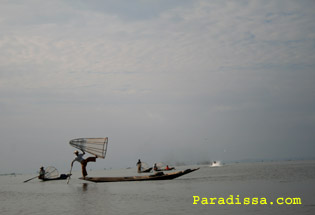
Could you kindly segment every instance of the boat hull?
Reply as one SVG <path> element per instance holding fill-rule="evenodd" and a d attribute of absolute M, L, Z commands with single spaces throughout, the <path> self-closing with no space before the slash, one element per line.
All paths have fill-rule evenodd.
<path fill-rule="evenodd" d="M 195 168 L 197 169 L 188 169 L 171 173 L 165 174 L 163 172 L 159 172 L 155 174 L 151 175 L 143 176 L 137 176 L 117 177 L 91 177 L 79 178 L 82 180 L 89 181 L 97 183 L 106 182 L 117 182 L 136 181 L 142 181 L 161 180 L 171 180 L 190 173 L 195 171 L 199 169 L 200 168 Z"/>
<path fill-rule="evenodd" d="M 147 169 L 146 169 L 139 172 L 140 173 L 147 173 L 152 171 L 150 170 L 154 169 L 152 167 Z"/>
<path fill-rule="evenodd" d="M 69 174 L 65 174 L 67 175 L 62 175 L 57 178 L 45 178 L 40 180 L 45 181 L 51 181 L 60 180 L 64 180 L 69 179 L 67 178 L 71 175 Z"/>
<path fill-rule="evenodd" d="M 172 168 L 166 169 L 157 169 L 153 171 L 159 172 L 166 171 L 171 171 L 176 169 L 173 167 Z"/>

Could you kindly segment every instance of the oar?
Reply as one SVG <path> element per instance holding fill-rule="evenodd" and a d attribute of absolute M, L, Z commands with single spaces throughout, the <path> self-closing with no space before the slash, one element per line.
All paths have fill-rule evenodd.
<path fill-rule="evenodd" d="M 29 179 L 23 182 L 23 183 L 27 182 L 36 178 L 38 178 L 38 176 L 36 176 L 34 177 Z M 45 176 L 50 172 L 45 172 L 44 176 Z"/>
<path fill-rule="evenodd" d="M 23 183 L 27 182 L 34 179 L 38 177 L 39 176 L 36 176 L 34 177 L 24 181 Z"/>
<path fill-rule="evenodd" d="M 72 167 L 72 165 L 70 171 L 69 176 L 67 181 L 67 185 L 69 182 L 71 177 Z"/>

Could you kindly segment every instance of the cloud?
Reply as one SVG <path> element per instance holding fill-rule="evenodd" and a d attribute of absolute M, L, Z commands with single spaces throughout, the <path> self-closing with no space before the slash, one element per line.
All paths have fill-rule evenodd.
<path fill-rule="evenodd" d="M 105 14 L 112 14 L 127 22 L 132 21 L 138 21 L 152 19 L 159 17 L 159 15 L 179 6 L 182 7 L 187 7 L 193 4 L 191 1 L 183 0 L 175 0 L 171 2 L 166 0 L 156 1 L 151 1 L 137 0 L 133 1 L 123 0 L 119 1 L 109 0 L 105 1 L 95 0 L 87 2 L 79 0 L 81 1 L 66 1 L 69 5 L 83 11 L 88 10 L 98 13 Z"/>

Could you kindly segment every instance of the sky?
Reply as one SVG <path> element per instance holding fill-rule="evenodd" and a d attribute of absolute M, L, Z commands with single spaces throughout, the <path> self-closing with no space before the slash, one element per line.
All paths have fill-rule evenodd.
<path fill-rule="evenodd" d="M 300 1 L 286 0 L 273 1 L 265 0 L 257 1 L 155 0 L 58 0 L 52 1 L 30 0 L 2 0 L 0 10 L 0 173 L 15 172 L 37 172 L 40 166 L 54 166 L 59 170 L 65 171 L 70 169 L 74 149 L 68 144 L 71 139 L 83 137 L 109 137 L 107 157 L 87 166 L 93 169 L 135 167 L 138 158 L 152 166 L 156 162 L 174 163 L 179 162 L 193 163 L 212 160 L 231 161 L 249 159 L 281 159 L 314 158 L 315 140 L 315 0 Z M 75 169 L 81 169 L 77 163 Z"/>

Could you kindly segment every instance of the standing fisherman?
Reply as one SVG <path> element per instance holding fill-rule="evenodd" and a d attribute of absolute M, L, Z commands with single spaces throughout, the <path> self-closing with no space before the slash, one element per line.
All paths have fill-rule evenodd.
<path fill-rule="evenodd" d="M 136 165 L 137 165 L 137 172 L 140 173 L 141 173 L 142 164 L 140 159 L 138 159 L 138 161 Z"/>
<path fill-rule="evenodd" d="M 76 160 L 77 162 L 81 163 L 82 171 L 83 178 L 85 179 L 85 175 L 86 176 L 88 175 L 86 169 L 87 163 L 90 162 L 96 162 L 96 160 L 97 156 L 93 157 L 89 157 L 85 159 L 82 157 L 86 154 L 85 153 L 82 149 L 81 151 L 84 153 L 80 153 L 76 150 L 74 153 L 76 156 L 74 160 L 72 161 L 71 166 L 71 170 L 73 166 L 73 164 Z"/>

